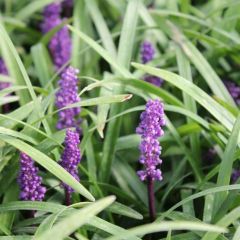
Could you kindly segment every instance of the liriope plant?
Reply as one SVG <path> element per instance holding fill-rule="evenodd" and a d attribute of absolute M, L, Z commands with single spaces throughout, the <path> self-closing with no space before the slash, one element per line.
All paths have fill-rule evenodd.
<path fill-rule="evenodd" d="M 22 0 L 16 1 L 0 0 L 0 109 L 0 239 L 189 239 L 239 239 L 239 167 L 240 120 L 239 109 L 240 90 L 239 83 L 239 18 L 240 2 L 235 0 L 218 2 L 213 0 L 205 2 L 192 1 L 94 0 Z"/>

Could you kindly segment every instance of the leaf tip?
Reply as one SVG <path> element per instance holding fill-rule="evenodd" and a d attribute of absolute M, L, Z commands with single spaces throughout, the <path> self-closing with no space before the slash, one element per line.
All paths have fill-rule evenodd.
<path fill-rule="evenodd" d="M 123 102 L 132 98 L 133 95 L 131 94 L 129 94 L 125 96 L 124 97 L 122 101 Z"/>

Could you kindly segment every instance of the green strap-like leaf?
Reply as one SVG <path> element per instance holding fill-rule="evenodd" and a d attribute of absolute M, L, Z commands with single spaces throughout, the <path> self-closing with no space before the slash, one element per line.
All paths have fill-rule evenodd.
<path fill-rule="evenodd" d="M 130 229 L 125 233 L 105 239 L 108 240 L 118 240 L 133 236 L 134 235 L 143 235 L 156 232 L 180 230 L 199 231 L 205 231 L 223 233 L 228 231 L 225 228 L 199 222 L 185 221 L 172 221 L 174 222 L 166 221 L 162 221 L 162 222 L 157 224 L 157 223 L 148 224 L 137 227 Z"/>
<path fill-rule="evenodd" d="M 233 223 L 238 219 L 239 219 L 240 215 L 240 207 L 238 207 L 236 208 L 226 215 L 219 221 L 216 224 L 219 226 L 223 227 L 227 227 Z M 215 233 L 207 232 L 202 239 L 203 240 L 213 240 L 217 239 L 217 238 L 220 233 Z"/>
<path fill-rule="evenodd" d="M 218 186 L 221 186 L 230 184 L 232 169 L 233 164 L 234 160 L 234 154 L 236 149 L 239 136 L 240 132 L 240 115 L 239 115 L 235 123 L 230 137 L 226 146 L 226 148 L 223 155 L 218 174 L 217 183 Z M 219 208 L 226 198 L 227 194 L 227 192 L 222 192 L 220 193 L 215 195 L 214 208 L 214 215 L 219 209 Z"/>
<path fill-rule="evenodd" d="M 17 13 L 15 15 L 16 18 L 22 20 L 24 20 L 28 18 L 35 12 L 42 9 L 45 6 L 55 1 L 56 0 L 34 0 L 36 1 L 31 1 L 28 5 L 23 8 Z"/>
<path fill-rule="evenodd" d="M 114 202 L 115 198 L 115 197 L 111 196 L 103 199 L 99 200 L 92 204 L 79 210 L 75 211 L 70 215 L 55 225 L 49 230 L 41 235 L 35 238 L 37 240 L 41 240 L 52 239 L 61 240 L 68 236 L 80 227 L 86 223 L 88 223 L 91 218 L 96 215 Z"/>

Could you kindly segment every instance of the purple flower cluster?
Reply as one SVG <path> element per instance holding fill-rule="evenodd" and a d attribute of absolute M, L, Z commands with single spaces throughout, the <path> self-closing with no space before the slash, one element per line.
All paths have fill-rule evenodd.
<path fill-rule="evenodd" d="M 160 169 L 157 169 L 157 165 L 161 164 L 162 160 L 158 157 L 161 153 L 161 147 L 159 144 L 158 138 L 163 136 L 164 132 L 162 128 L 165 125 L 163 104 L 158 100 L 149 100 L 146 105 L 146 109 L 140 116 L 141 121 L 139 125 L 136 130 L 136 133 L 141 135 L 141 142 L 139 147 L 141 154 L 139 159 L 140 163 L 144 165 L 145 169 L 137 172 L 138 175 L 142 181 L 150 178 L 152 180 L 157 180 L 162 181 L 162 174 Z"/>
<path fill-rule="evenodd" d="M 50 41 L 48 46 L 53 59 L 55 65 L 57 69 L 61 68 L 62 66 L 68 62 L 71 56 L 71 39 L 70 34 L 67 27 L 63 26 L 52 38 Z M 62 9 L 61 8 L 61 4 L 59 3 L 52 3 L 45 7 L 43 13 L 44 17 L 44 21 L 41 25 L 42 32 L 45 33 L 49 32 L 52 29 L 62 23 L 61 15 L 60 14 Z"/>
<path fill-rule="evenodd" d="M 68 128 L 66 132 L 65 143 L 64 141 L 65 148 L 63 153 L 61 157 L 60 165 L 67 171 L 77 180 L 79 181 L 79 179 L 77 167 L 80 162 L 81 158 L 81 154 L 79 149 L 78 146 L 80 142 L 78 133 L 69 129 Z M 73 192 L 73 189 L 69 186 L 63 183 L 63 185 L 67 192 L 69 193 Z"/>
<path fill-rule="evenodd" d="M 8 71 L 4 62 L 3 59 L 0 58 L 0 74 L 4 75 L 8 75 Z M 10 86 L 12 84 L 8 82 L 0 82 L 0 90 L 4 89 Z"/>
<path fill-rule="evenodd" d="M 34 165 L 34 161 L 26 154 L 24 153 L 20 153 L 20 170 L 18 178 L 18 182 L 20 186 L 20 199 L 23 200 L 38 201 L 42 201 L 45 195 L 46 189 L 45 187 L 41 185 L 42 183 L 42 179 L 38 174 L 38 168 Z"/>
<path fill-rule="evenodd" d="M 142 63 L 144 63 L 145 64 L 154 59 L 155 51 L 154 47 L 151 42 L 147 41 L 144 41 L 141 46 L 141 57 Z M 160 78 L 155 76 L 150 75 L 146 75 L 144 78 L 145 81 L 150 83 L 158 87 L 162 86 L 163 82 L 164 81 Z"/>
<path fill-rule="evenodd" d="M 234 82 L 229 81 L 225 81 L 224 83 L 233 99 L 234 99 L 237 105 L 240 105 L 240 86 L 238 85 Z"/>
<path fill-rule="evenodd" d="M 58 82 L 60 88 L 58 92 L 56 94 L 56 107 L 59 109 L 63 108 L 69 105 L 80 101 L 80 99 L 78 95 L 78 88 L 77 84 L 78 80 L 77 74 L 79 73 L 79 70 L 74 68 L 70 66 L 70 67 L 66 68 L 61 75 L 61 79 Z M 62 110 L 58 113 L 59 117 L 59 119 L 57 125 L 57 129 L 62 129 L 67 128 L 74 127 L 78 128 L 79 120 L 76 119 L 76 116 L 80 113 L 81 109 L 80 107 L 73 107 L 75 108 L 70 108 Z"/>

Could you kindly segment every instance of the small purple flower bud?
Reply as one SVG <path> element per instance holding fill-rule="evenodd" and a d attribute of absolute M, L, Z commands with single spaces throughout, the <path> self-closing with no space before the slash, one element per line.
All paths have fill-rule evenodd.
<path fill-rule="evenodd" d="M 151 42 L 147 41 L 144 41 L 141 46 L 141 59 L 143 64 L 145 64 L 154 59 L 155 51 L 154 47 Z M 160 78 L 156 76 L 148 75 L 147 74 L 144 78 L 145 81 L 150 83 L 158 87 L 161 87 L 163 83 L 163 80 Z"/>
<path fill-rule="evenodd" d="M 4 62 L 3 59 L 0 58 L 0 74 L 4 75 L 8 75 L 8 71 Z M 6 82 L 0 82 L 0 90 L 2 90 L 9 87 L 11 84 L 12 83 Z"/>
<path fill-rule="evenodd" d="M 77 84 L 78 80 L 77 74 L 79 73 L 79 70 L 74 68 L 70 66 L 70 67 L 66 68 L 61 75 L 61 79 L 57 82 L 60 88 L 56 94 L 56 98 L 55 103 L 57 108 L 60 109 L 65 107 L 69 105 L 80 101 L 80 99 L 78 95 L 78 88 Z M 76 116 L 80 113 L 81 109 L 80 107 L 73 107 L 75 108 L 70 108 L 62 110 L 58 113 L 59 119 L 57 125 L 57 129 L 62 129 L 66 128 L 75 127 L 80 131 L 78 127 L 79 123 L 79 119 L 76 119 Z"/>
<path fill-rule="evenodd" d="M 155 50 L 151 42 L 147 41 L 144 41 L 141 46 L 141 59 L 143 64 L 144 62 L 144 64 L 149 62 L 149 61 L 153 60 L 155 52 Z"/>
<path fill-rule="evenodd" d="M 65 147 L 64 151 L 62 154 L 60 164 L 63 168 L 71 174 L 75 179 L 79 181 L 78 170 L 77 168 L 79 163 L 80 163 L 81 158 L 81 154 L 78 146 L 80 142 L 78 133 L 69 129 L 67 129 L 64 143 Z M 74 191 L 72 188 L 64 183 L 63 184 L 63 185 L 67 192 L 70 193 Z"/>
<path fill-rule="evenodd" d="M 228 90 L 230 94 L 238 106 L 239 104 L 240 106 L 240 86 L 238 85 L 234 82 L 228 81 L 224 81 L 224 83 Z"/>
<path fill-rule="evenodd" d="M 18 178 L 18 182 L 20 186 L 20 199 L 23 200 L 38 201 L 42 201 L 44 197 L 46 192 L 46 188 L 40 184 L 42 184 L 42 179 L 38 174 L 38 168 L 34 165 L 34 161 L 26 154 L 21 152 L 20 155 L 20 170 Z"/>
<path fill-rule="evenodd" d="M 163 83 L 163 80 L 160 78 L 156 76 L 150 75 L 146 75 L 144 78 L 145 81 L 154 85 L 158 87 L 161 87 Z"/>
<path fill-rule="evenodd" d="M 236 169 L 233 169 L 233 171 L 231 177 L 232 183 L 236 183 L 240 176 L 240 170 Z"/>
<path fill-rule="evenodd" d="M 162 128 L 165 125 L 163 104 L 158 100 L 149 100 L 146 105 L 145 111 L 141 114 L 140 119 L 140 123 L 136 130 L 136 133 L 141 135 L 141 142 L 139 146 L 140 152 L 141 153 L 140 157 L 139 162 L 144 165 L 145 169 L 137 172 L 139 179 L 143 181 L 150 177 L 153 180 L 157 180 L 162 181 L 162 175 L 161 170 L 156 168 L 163 161 L 158 157 L 161 153 L 161 147 L 159 144 L 158 138 L 164 135 L 164 132 Z"/>

